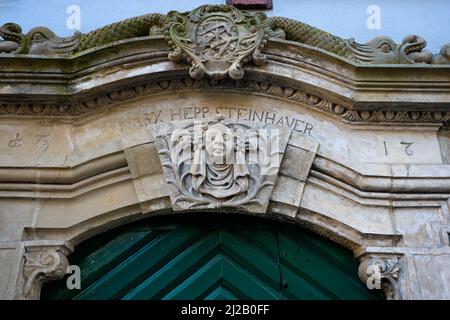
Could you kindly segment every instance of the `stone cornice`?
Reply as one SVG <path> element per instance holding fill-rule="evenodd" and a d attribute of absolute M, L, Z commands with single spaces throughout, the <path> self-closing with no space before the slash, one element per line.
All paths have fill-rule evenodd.
<path fill-rule="evenodd" d="M 232 92 L 238 92 L 264 95 L 288 100 L 301 104 L 314 110 L 324 112 L 349 123 L 426 123 L 447 124 L 450 118 L 450 114 L 444 106 L 439 106 L 435 109 L 414 107 L 411 111 L 402 108 L 384 108 L 377 110 L 355 110 L 350 106 L 334 102 L 334 101 L 298 88 L 290 87 L 271 82 L 244 79 L 239 81 L 225 80 L 194 80 L 187 78 L 176 78 L 169 80 L 158 80 L 118 89 L 105 93 L 101 93 L 79 100 L 71 99 L 66 102 L 51 102 L 37 101 L 33 103 L 20 101 L 0 103 L 0 118 L 12 118 L 24 116 L 41 118 L 49 116 L 54 117 L 77 117 L 99 111 L 104 107 L 110 107 L 115 104 L 147 95 L 173 92 L 181 90 L 228 90 Z"/>
<path fill-rule="evenodd" d="M 171 62 L 167 59 L 168 47 L 160 36 L 151 36 L 143 39 L 124 40 L 115 44 L 94 48 L 74 57 L 49 57 L 30 55 L 5 54 L 0 60 L 0 77 L 0 118 L 21 116 L 34 117 L 75 117 L 96 111 L 107 105 L 144 95 L 185 89 L 208 90 L 216 89 L 267 95 L 299 102 L 317 110 L 323 111 L 350 123 L 390 122 L 395 123 L 445 123 L 449 121 L 450 91 L 450 65 L 379 65 L 375 66 L 361 65 L 306 45 L 278 39 L 271 39 L 264 50 L 269 62 L 262 67 L 248 66 L 246 78 L 236 81 L 230 79 L 216 80 L 208 79 L 196 80 L 187 78 L 187 68 L 182 64 Z"/>
<path fill-rule="evenodd" d="M 194 78 L 200 78 L 205 75 L 215 77 L 229 76 L 234 79 L 242 78 L 244 71 L 242 67 L 250 61 L 257 65 L 264 63 L 265 57 L 259 52 L 265 45 L 269 36 L 276 37 L 301 43 L 353 61 L 365 64 L 450 64 L 450 44 L 444 44 L 440 52 L 435 54 L 423 49 L 427 46 L 426 40 L 417 35 L 407 35 L 401 43 L 396 43 L 389 37 L 381 36 L 363 44 L 357 42 L 353 39 L 344 39 L 302 22 L 282 17 L 268 17 L 262 12 L 247 12 L 228 5 L 203 5 L 188 12 L 171 11 L 166 14 L 150 13 L 113 23 L 84 34 L 79 32 L 70 37 L 61 38 L 46 27 L 36 27 L 25 33 L 18 24 L 9 22 L 0 26 L 0 53 L 35 54 L 72 56 L 90 49 L 128 39 L 144 37 L 148 35 L 164 35 L 172 50 L 169 58 L 176 60 L 184 60 L 191 64 L 190 74 Z M 217 32 L 211 37 L 213 29 Z"/>

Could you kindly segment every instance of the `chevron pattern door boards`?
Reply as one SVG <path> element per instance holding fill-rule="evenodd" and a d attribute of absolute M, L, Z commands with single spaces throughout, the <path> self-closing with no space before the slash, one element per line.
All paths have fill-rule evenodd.
<path fill-rule="evenodd" d="M 69 259 L 70 263 L 79 265 L 82 273 L 81 290 L 67 290 L 66 278 L 44 285 L 41 299 L 218 299 L 222 300 L 249 299 L 379 299 L 380 297 L 367 289 L 357 276 L 358 262 L 354 260 L 351 252 L 327 240 L 298 227 L 249 217 L 201 214 L 173 218 L 154 218 L 125 226 L 90 239 L 79 245 Z"/>

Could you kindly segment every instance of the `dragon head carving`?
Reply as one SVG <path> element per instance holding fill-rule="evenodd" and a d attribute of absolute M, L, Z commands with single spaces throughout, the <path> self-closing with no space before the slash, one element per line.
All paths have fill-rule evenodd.
<path fill-rule="evenodd" d="M 440 53 L 433 56 L 432 59 L 432 63 L 435 64 L 449 64 L 450 62 L 450 43 L 447 43 L 441 48 Z"/>
<path fill-rule="evenodd" d="M 79 45 L 79 39 L 82 33 L 76 32 L 72 37 L 59 37 L 49 29 L 45 27 L 37 27 L 32 29 L 26 34 L 22 34 L 22 29 L 17 23 L 6 23 L 0 27 L 0 35 L 4 40 L 0 42 L 0 52 L 13 53 L 45 54 L 57 54 L 72 53 Z"/>
<path fill-rule="evenodd" d="M 360 44 L 351 39 L 349 41 L 349 47 L 357 61 L 364 63 L 383 64 L 402 64 L 425 63 L 430 63 L 432 58 L 431 52 L 423 50 L 426 46 L 426 42 L 422 37 L 415 35 L 407 35 L 400 44 L 395 43 L 391 38 L 384 36 L 377 37 L 365 44 Z"/>

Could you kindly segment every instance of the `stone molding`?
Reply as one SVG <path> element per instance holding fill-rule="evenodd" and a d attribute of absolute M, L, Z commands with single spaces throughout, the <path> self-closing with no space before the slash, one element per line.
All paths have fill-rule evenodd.
<path fill-rule="evenodd" d="M 383 166 L 381 172 L 374 174 L 361 169 L 334 161 L 318 154 L 313 160 L 309 179 L 314 178 L 350 190 L 365 198 L 370 197 L 371 193 L 376 192 L 378 198 L 397 200 L 417 199 L 430 200 L 435 199 L 440 200 L 447 199 L 450 194 L 450 183 L 448 166 L 444 165 L 439 166 L 441 170 L 436 172 L 430 171 L 427 175 L 410 173 L 393 173 L 389 175 L 381 173 L 390 171 L 390 165 Z M 17 171 L 15 167 L 0 167 L 0 182 L 2 191 L 15 192 L 25 191 L 36 192 L 40 190 L 44 192 L 58 191 L 65 192 L 75 191 L 89 182 L 99 181 L 109 175 L 121 173 L 130 175 L 133 166 L 137 166 L 131 158 L 136 156 L 129 154 L 129 160 L 123 151 L 119 151 L 110 154 L 71 166 L 48 168 L 24 167 Z M 427 169 L 437 168 L 437 165 L 419 166 L 410 165 L 411 168 L 417 167 L 422 172 Z M 159 168 L 153 168 L 150 172 L 159 172 Z M 151 148 L 152 154 L 156 152 Z M 132 172 L 141 171 L 136 169 Z M 14 193 L 7 196 L 14 196 Z"/>
<path fill-rule="evenodd" d="M 305 186 L 311 173 L 311 168 L 316 157 L 319 144 L 316 140 L 301 134 L 293 131 L 289 140 L 281 163 L 277 181 L 274 188 L 271 199 L 271 208 L 272 212 L 280 212 L 284 215 L 295 217 L 300 209 L 303 194 Z M 289 190 L 288 194 L 285 190 Z"/>
<path fill-rule="evenodd" d="M 97 96 L 82 100 L 74 104 L 68 104 L 0 103 L 0 117 L 15 117 L 19 116 L 40 117 L 77 117 L 95 112 L 119 102 L 123 102 L 143 96 L 185 90 L 215 90 L 226 89 L 233 92 L 256 93 L 289 100 L 315 110 L 320 111 L 340 119 L 345 122 L 357 124 L 362 123 L 388 123 L 415 124 L 419 123 L 436 124 L 449 124 L 450 118 L 450 112 L 438 111 L 373 110 L 353 110 L 341 104 L 301 89 L 263 81 L 251 80 L 234 81 L 228 80 L 193 80 L 189 78 L 154 81 L 116 90 L 108 93 L 103 93 Z"/>
<path fill-rule="evenodd" d="M 81 194 L 117 181 L 134 177 L 142 176 L 142 170 L 138 170 L 135 158 L 145 157 L 154 167 L 157 158 L 156 151 L 137 152 L 132 149 L 141 149 L 146 145 L 141 145 L 128 150 L 114 153 L 69 167 L 41 168 L 22 168 L 18 171 L 13 168 L 4 167 L 0 168 L 0 197 L 27 197 L 46 198 L 51 194 L 53 199 L 73 198 Z M 313 183 L 328 184 L 338 190 L 344 190 L 354 195 L 358 199 L 374 199 L 385 200 L 382 205 L 389 206 L 401 206 L 402 201 L 414 201 L 427 200 L 429 206 L 440 206 L 439 201 L 446 201 L 450 196 L 450 172 L 445 165 L 440 166 L 442 170 L 424 175 L 411 173 L 387 175 L 382 173 L 375 175 L 357 168 L 346 166 L 318 154 L 314 159 L 307 181 Z M 158 167 L 144 169 L 152 173 L 161 174 L 159 164 Z M 417 166 L 422 172 L 427 166 Z M 437 165 L 429 165 L 430 169 L 436 169 Z M 154 146 L 144 150 L 155 150 Z M 389 165 L 382 171 L 389 171 Z M 109 181 L 108 178 L 117 178 Z"/>

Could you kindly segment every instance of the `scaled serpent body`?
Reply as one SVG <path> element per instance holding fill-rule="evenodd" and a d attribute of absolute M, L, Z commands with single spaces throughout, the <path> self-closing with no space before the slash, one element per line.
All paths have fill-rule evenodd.
<path fill-rule="evenodd" d="M 80 40 L 80 44 L 76 51 L 76 52 L 80 52 L 95 47 L 121 40 L 138 37 L 148 36 L 152 27 L 163 27 L 167 22 L 167 15 L 155 13 L 153 14 L 148 14 L 120 21 L 81 35 Z"/>
<path fill-rule="evenodd" d="M 351 50 L 348 49 L 346 41 L 341 38 L 302 22 L 282 17 L 270 17 L 266 19 L 265 24 L 272 30 L 280 29 L 284 31 L 286 40 L 296 41 L 307 45 L 319 48 L 350 59 L 353 58 L 353 54 Z"/>
<path fill-rule="evenodd" d="M 81 35 L 80 42 L 77 52 L 83 51 L 87 49 L 125 39 L 136 37 L 140 37 L 149 35 L 149 30 L 153 27 L 158 27 L 163 28 L 168 22 L 167 15 L 161 14 L 148 14 L 120 21 Z M 290 19 L 279 17 L 269 17 L 263 22 L 265 26 L 273 30 L 280 29 L 284 31 L 286 40 L 296 41 L 328 51 L 344 57 L 351 58 L 353 53 L 347 47 L 345 40 L 319 29 L 304 23 Z"/>

